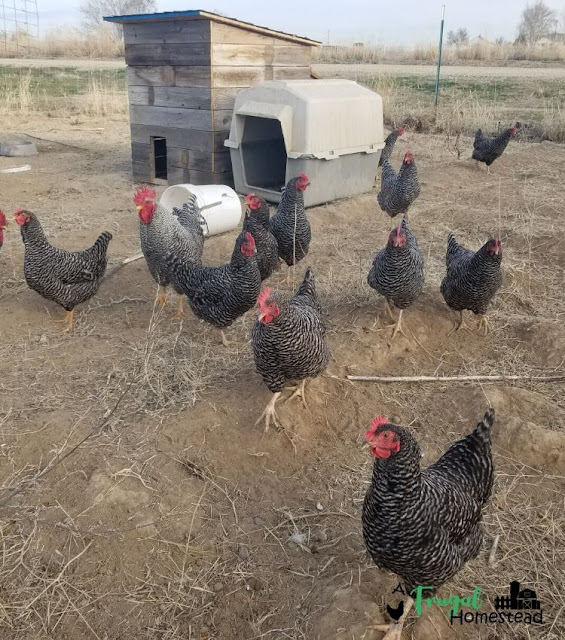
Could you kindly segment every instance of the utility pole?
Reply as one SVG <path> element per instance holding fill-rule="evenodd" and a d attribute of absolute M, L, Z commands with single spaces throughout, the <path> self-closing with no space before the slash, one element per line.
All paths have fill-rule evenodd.
<path fill-rule="evenodd" d="M 435 91 L 434 102 L 434 106 L 437 107 L 439 94 L 439 89 L 440 73 L 442 53 L 442 46 L 444 26 L 445 6 L 446 5 L 442 5 L 442 12 L 439 43 L 437 64 L 436 79 Z"/>

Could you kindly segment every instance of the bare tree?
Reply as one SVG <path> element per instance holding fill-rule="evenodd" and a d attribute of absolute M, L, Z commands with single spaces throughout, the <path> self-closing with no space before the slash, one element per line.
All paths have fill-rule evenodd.
<path fill-rule="evenodd" d="M 452 30 L 448 32 L 447 43 L 449 45 L 463 45 L 468 44 L 469 40 L 469 36 L 467 28 L 460 28 L 455 31 Z"/>
<path fill-rule="evenodd" d="M 547 6 L 542 0 L 537 0 L 532 4 L 528 4 L 522 12 L 521 19 L 518 28 L 518 41 L 529 45 L 534 44 L 539 40 L 555 31 L 558 22 L 556 11 Z"/>
<path fill-rule="evenodd" d="M 103 23 L 102 17 L 116 15 L 124 15 L 148 13 L 155 11 L 156 7 L 156 0 L 83 0 L 80 9 L 83 20 L 83 25 L 89 32 L 98 29 Z M 115 24 L 111 24 L 112 30 L 116 37 L 121 37 L 122 31 L 121 25 Z"/>

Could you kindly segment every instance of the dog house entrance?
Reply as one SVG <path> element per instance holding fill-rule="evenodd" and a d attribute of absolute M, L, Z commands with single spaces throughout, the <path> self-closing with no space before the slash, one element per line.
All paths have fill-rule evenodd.
<path fill-rule="evenodd" d="M 167 151 L 166 138 L 162 137 L 152 137 L 151 140 L 153 160 L 154 178 L 156 179 L 167 180 Z"/>
<path fill-rule="evenodd" d="M 245 116 L 245 120 L 241 145 L 241 153 L 244 172 L 247 184 L 252 187 L 280 191 L 285 185 L 286 167 L 287 159 L 285 142 L 280 122 L 275 119 L 252 116 Z"/>

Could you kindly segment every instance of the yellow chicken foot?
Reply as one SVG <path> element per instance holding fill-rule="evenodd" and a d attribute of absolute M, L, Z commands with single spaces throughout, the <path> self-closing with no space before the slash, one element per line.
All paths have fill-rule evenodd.
<path fill-rule="evenodd" d="M 491 174 L 490 167 L 491 166 L 487 165 L 487 174 L 489 175 Z"/>
<path fill-rule="evenodd" d="M 177 310 L 175 314 L 175 317 L 180 318 L 184 317 L 184 316 L 183 295 L 179 295 L 178 298 L 178 303 Z"/>
<path fill-rule="evenodd" d="M 287 402 L 293 398 L 298 397 L 302 399 L 303 406 L 307 408 L 307 405 L 305 395 L 305 389 L 306 379 L 304 379 L 301 384 L 294 387 L 290 387 L 290 389 L 294 389 L 294 392 L 289 396 L 285 402 Z"/>
<path fill-rule="evenodd" d="M 389 316 L 392 320 L 396 320 L 395 319 L 394 313 L 387 299 L 385 297 L 385 310 Z"/>
<path fill-rule="evenodd" d="M 74 310 L 70 311 L 66 311 L 65 317 L 63 319 L 56 321 L 67 325 L 63 328 L 62 333 L 73 333 Z"/>
<path fill-rule="evenodd" d="M 457 332 L 461 330 L 465 330 L 470 331 L 470 327 L 464 322 L 463 311 L 459 311 L 459 320 L 455 325 L 449 332 L 447 336 L 448 337 L 455 332 Z"/>
<path fill-rule="evenodd" d="M 167 297 L 167 289 L 160 285 L 158 289 L 157 304 L 159 307 L 163 307 L 165 305 Z"/>
<path fill-rule="evenodd" d="M 480 334 L 484 328 L 484 336 L 487 336 L 490 331 L 490 327 L 489 325 L 488 318 L 487 317 L 483 315 L 479 315 L 479 319 L 478 323 L 477 328 Z"/>
<path fill-rule="evenodd" d="M 227 339 L 223 330 L 221 330 L 222 343 L 224 347 L 229 347 L 231 344 Z"/>
<path fill-rule="evenodd" d="M 275 405 L 282 392 L 275 392 L 267 406 L 261 415 L 256 422 L 256 425 L 264 419 L 265 421 L 265 433 L 269 430 L 271 420 L 278 429 L 283 429 L 282 425 L 276 413 Z"/>
<path fill-rule="evenodd" d="M 370 628 L 382 632 L 386 632 L 382 640 L 401 640 L 403 626 L 407 616 L 414 603 L 413 598 L 408 598 L 404 603 L 404 611 L 399 620 L 388 625 L 377 625 Z"/>
<path fill-rule="evenodd" d="M 400 310 L 399 315 L 397 322 L 393 324 L 388 326 L 388 328 L 393 328 L 393 333 L 391 339 L 391 340 L 395 340 L 394 339 L 399 332 L 406 337 L 407 337 L 401 326 L 401 322 L 403 310 Z"/>

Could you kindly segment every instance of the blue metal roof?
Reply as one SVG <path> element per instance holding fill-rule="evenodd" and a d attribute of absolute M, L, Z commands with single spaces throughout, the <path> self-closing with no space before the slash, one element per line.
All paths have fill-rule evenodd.
<path fill-rule="evenodd" d="M 111 16 L 102 17 L 104 21 L 116 23 L 153 22 L 176 20 L 207 19 L 252 31 L 273 37 L 291 41 L 305 45 L 316 46 L 321 44 L 321 42 L 300 36 L 270 29 L 266 27 L 263 27 L 203 10 L 186 10 L 182 11 L 178 11 L 143 14 L 135 14 Z"/>

